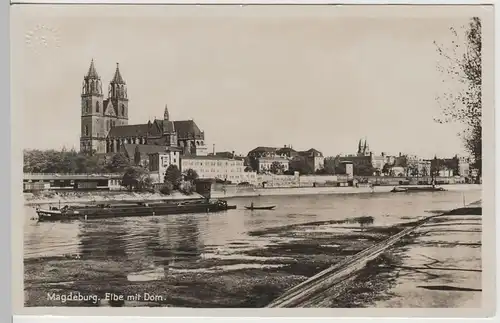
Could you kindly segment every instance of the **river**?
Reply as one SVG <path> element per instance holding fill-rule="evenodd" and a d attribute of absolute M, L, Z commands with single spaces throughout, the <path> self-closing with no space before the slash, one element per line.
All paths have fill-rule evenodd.
<path fill-rule="evenodd" d="M 70 258 L 75 259 L 72 266 L 88 267 L 109 265 L 112 261 L 116 271 L 122 268 L 128 282 L 151 281 L 164 278 L 166 273 L 200 271 L 222 272 L 240 269 L 262 267 L 262 257 L 249 255 L 246 251 L 258 248 L 266 248 L 294 238 L 277 235 L 258 235 L 251 232 L 272 228 L 323 221 L 339 220 L 370 215 L 374 219 L 373 226 L 387 226 L 430 215 L 432 211 L 453 209 L 481 199 L 481 187 L 477 186 L 462 192 L 456 191 L 413 193 L 384 193 L 292 196 L 265 196 L 249 198 L 229 198 L 228 203 L 237 205 L 237 209 L 219 213 L 128 218 L 118 218 L 82 221 L 49 223 L 30 220 L 35 214 L 33 208 L 25 207 L 24 250 L 25 265 L 28 260 L 53 261 Z M 251 211 L 243 209 L 253 201 L 255 205 L 275 205 L 277 209 L 270 211 Z M 104 278 L 94 274 L 95 285 Z M 214 260 L 212 265 L 200 266 L 200 262 L 205 262 Z M 217 260 L 232 260 L 218 264 Z"/>

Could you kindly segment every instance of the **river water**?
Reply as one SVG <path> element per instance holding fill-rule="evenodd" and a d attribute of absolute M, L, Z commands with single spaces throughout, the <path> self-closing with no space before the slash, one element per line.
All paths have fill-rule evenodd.
<path fill-rule="evenodd" d="M 429 193 L 380 193 L 244 197 L 228 199 L 229 204 L 235 204 L 238 209 L 217 213 L 121 218 L 67 222 L 39 223 L 30 219 L 35 216 L 34 208 L 26 206 L 25 211 L 24 246 L 25 306 L 69 306 L 64 302 L 52 299 L 48 295 L 74 292 L 102 299 L 109 292 L 127 296 L 148 293 L 165 297 L 160 300 L 141 302 L 129 298 L 123 306 L 154 306 L 209 307 L 262 307 L 287 289 L 350 255 L 354 254 L 390 235 L 377 233 L 394 224 L 411 221 L 444 210 L 456 208 L 481 199 L 481 186 L 463 186 L 460 190 Z M 244 207 L 252 202 L 256 205 L 275 205 L 277 209 L 270 211 L 248 211 Z M 371 228 L 362 228 L 355 218 L 372 216 Z M 103 302 L 98 306 L 110 306 Z"/>
<path fill-rule="evenodd" d="M 140 261 L 150 257 L 157 257 L 163 253 L 167 257 L 183 254 L 196 254 L 195 258 L 229 255 L 243 246 L 264 246 L 272 242 L 269 237 L 250 236 L 248 232 L 293 224 L 342 219 L 364 216 L 374 216 L 374 225 L 389 225 L 429 215 L 429 211 L 445 210 L 461 206 L 465 203 L 471 203 L 481 198 L 481 191 L 479 187 L 463 191 L 451 191 L 427 193 L 386 193 L 334 195 L 284 196 L 265 196 L 249 198 L 233 198 L 228 200 L 230 204 L 237 204 L 237 209 L 219 213 L 129 218 L 119 218 L 83 221 L 48 223 L 38 223 L 30 219 L 35 213 L 33 207 L 25 207 L 24 258 L 56 257 L 71 255 L 85 255 L 99 258 L 114 257 L 124 261 L 136 260 Z M 249 205 L 253 201 L 255 205 L 277 205 L 274 211 L 249 211 L 244 209 L 244 205 Z"/>

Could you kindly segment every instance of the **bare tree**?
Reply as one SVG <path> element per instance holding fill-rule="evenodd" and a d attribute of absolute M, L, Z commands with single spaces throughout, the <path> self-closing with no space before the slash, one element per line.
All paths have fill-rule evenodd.
<path fill-rule="evenodd" d="M 458 82 L 459 88 L 442 93 L 437 99 L 440 104 L 442 112 L 442 116 L 434 120 L 440 123 L 458 122 L 464 125 L 464 130 L 460 135 L 466 148 L 474 159 L 474 166 L 478 171 L 478 181 L 481 177 L 482 163 L 482 93 L 481 89 L 482 79 L 482 62 L 481 51 L 482 47 L 481 30 L 481 20 L 477 17 L 473 17 L 468 26 L 464 27 L 465 31 L 463 35 L 453 28 L 450 29 L 454 39 L 447 46 L 436 44 L 438 52 L 445 60 L 438 65 L 438 70 L 442 72 L 443 76 L 447 76 Z"/>

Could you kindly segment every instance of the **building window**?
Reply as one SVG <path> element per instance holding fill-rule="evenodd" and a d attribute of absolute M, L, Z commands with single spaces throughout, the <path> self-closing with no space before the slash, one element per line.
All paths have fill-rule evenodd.
<path fill-rule="evenodd" d="M 121 106 L 121 115 L 124 116 L 125 114 L 125 107 L 123 103 Z"/>
<path fill-rule="evenodd" d="M 98 100 L 96 103 L 96 112 L 98 112 L 99 114 L 100 110 L 100 104 Z"/>
<path fill-rule="evenodd" d="M 85 125 L 84 128 L 84 132 L 85 136 L 88 136 L 89 134 L 89 130 L 88 125 Z"/>

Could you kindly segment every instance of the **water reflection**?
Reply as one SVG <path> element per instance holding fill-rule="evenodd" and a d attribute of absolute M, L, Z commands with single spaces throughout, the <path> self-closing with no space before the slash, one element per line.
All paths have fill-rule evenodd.
<path fill-rule="evenodd" d="M 125 258 L 127 257 L 125 236 L 127 232 L 124 224 L 116 223 L 107 223 L 103 224 L 95 221 L 90 222 L 80 222 L 80 232 L 78 235 L 80 242 L 79 255 L 84 259 L 98 260 L 118 258 Z"/>

